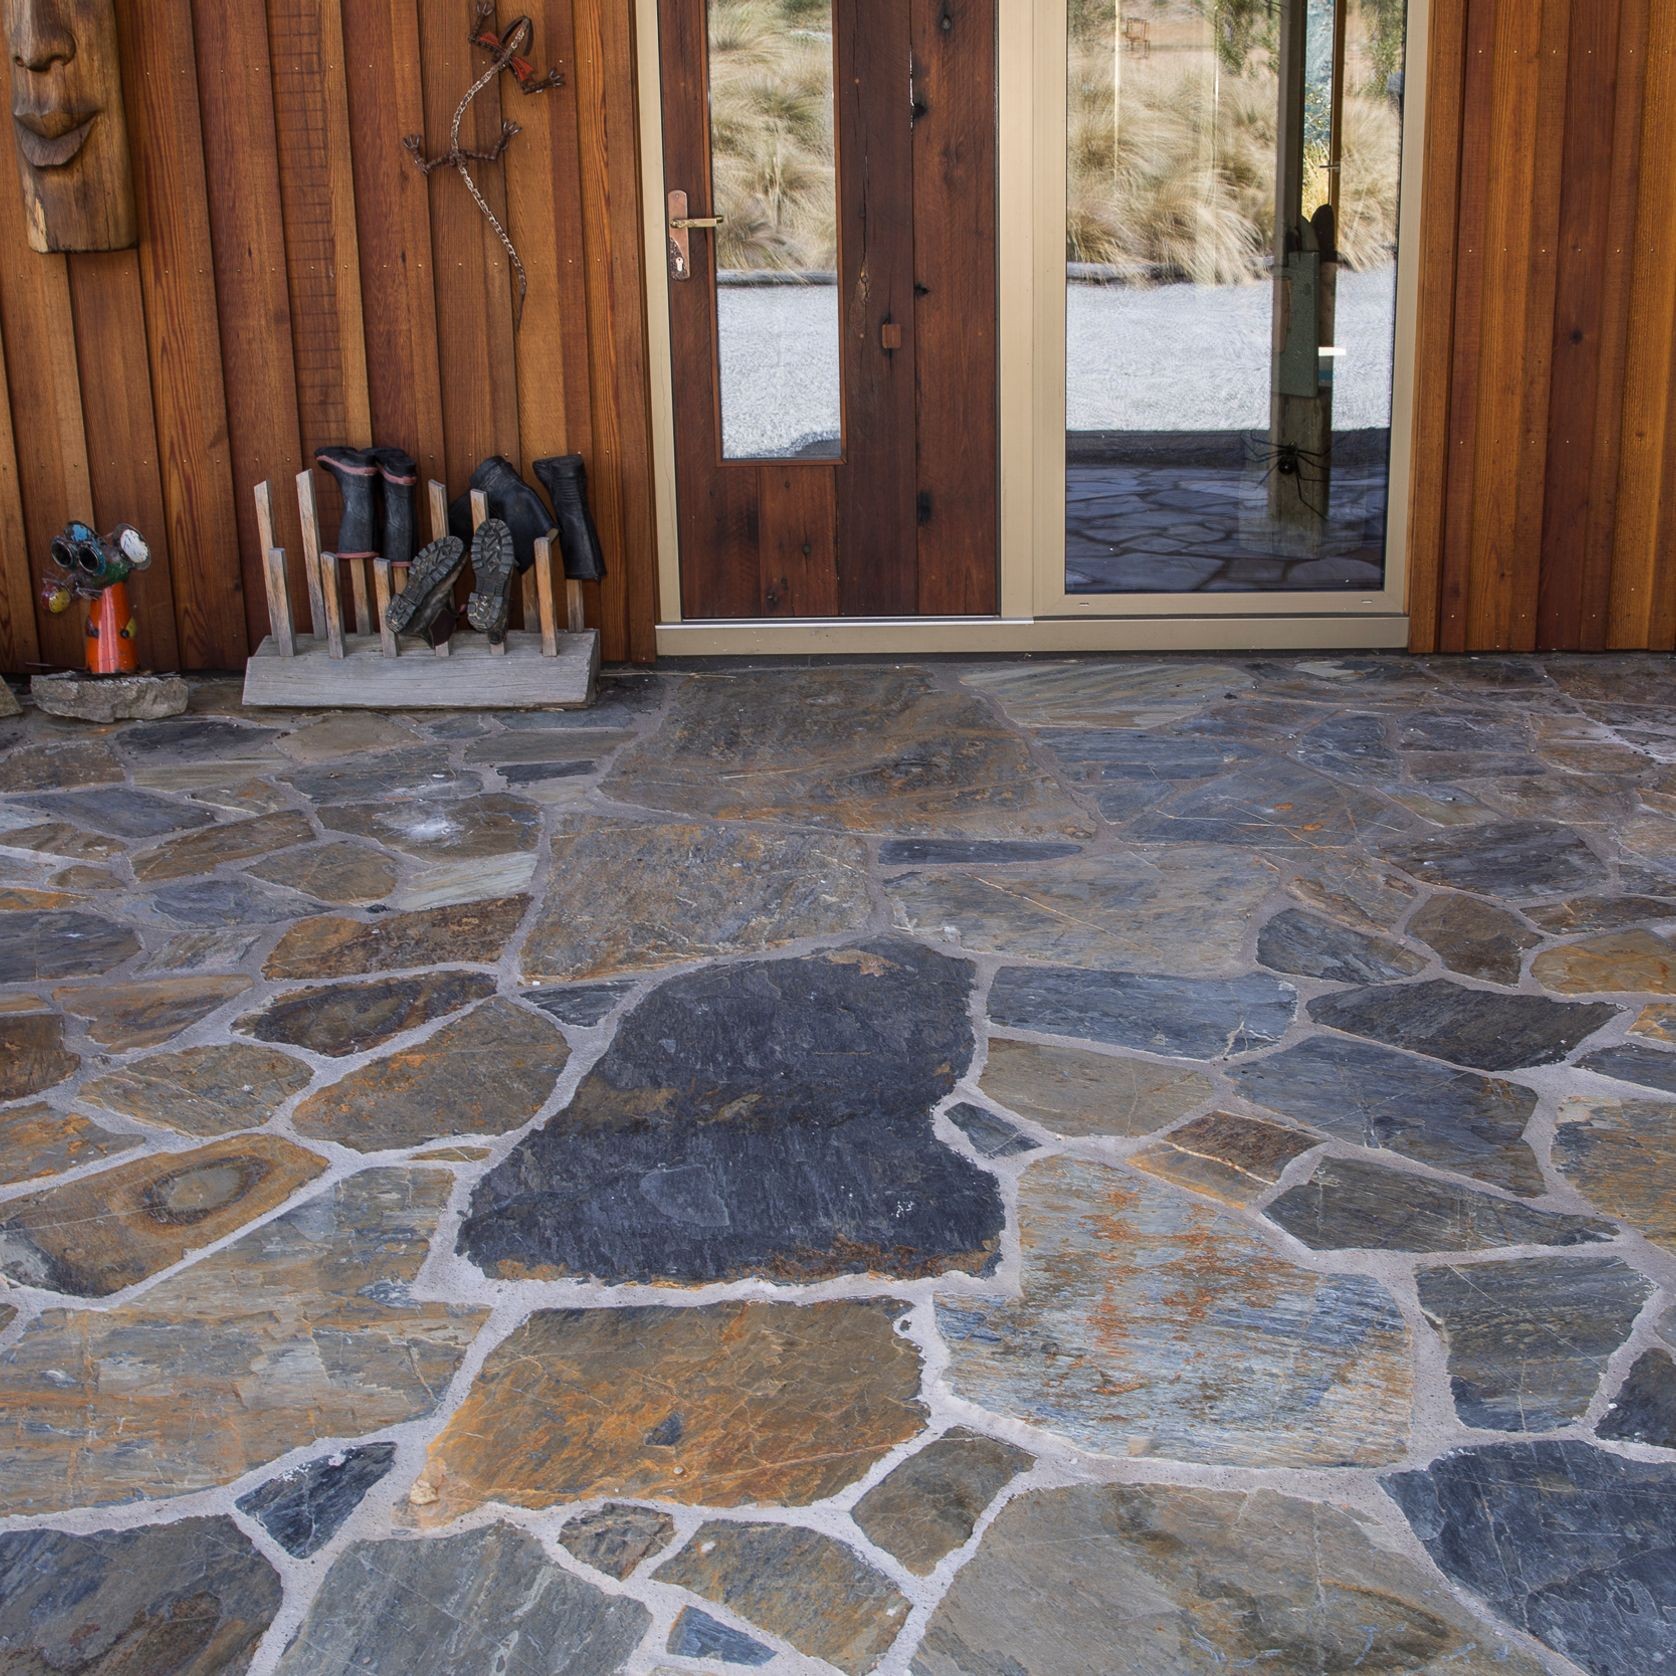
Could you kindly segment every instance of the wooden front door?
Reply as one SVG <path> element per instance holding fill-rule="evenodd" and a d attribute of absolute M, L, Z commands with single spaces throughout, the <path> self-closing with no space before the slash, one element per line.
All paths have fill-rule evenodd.
<path fill-rule="evenodd" d="M 994 615 L 998 596 L 996 57 L 997 0 L 659 0 L 674 411 L 683 616 L 690 619 Z"/>

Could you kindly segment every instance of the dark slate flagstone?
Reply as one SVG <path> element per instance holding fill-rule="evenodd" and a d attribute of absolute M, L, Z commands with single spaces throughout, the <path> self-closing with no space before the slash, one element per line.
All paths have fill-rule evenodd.
<path fill-rule="evenodd" d="M 1327 1157 L 1319 1162 L 1310 1178 L 1282 1194 L 1266 1209 L 1268 1217 L 1313 1250 L 1374 1249 L 1438 1252 L 1527 1244 L 1566 1246 L 1609 1239 L 1616 1231 L 1609 1222 L 1534 1208 L 1454 1183 L 1398 1170 L 1368 1160 Z"/>
<path fill-rule="evenodd" d="M 275 1570 L 229 1517 L 188 1519 L 165 1525 L 79 1535 L 47 1529 L 0 1533 L 0 1668 L 24 1676 L 49 1673 L 83 1676 L 232 1676 L 248 1669 L 260 1641 L 281 1606 L 281 1582 Z"/>
<path fill-rule="evenodd" d="M 1413 843 L 1386 845 L 1380 853 L 1422 881 L 1522 902 L 1543 897 L 1596 890 L 1607 883 L 1607 869 L 1579 834 L 1569 828 L 1545 821 L 1510 821 L 1473 826 L 1430 836 Z"/>
<path fill-rule="evenodd" d="M 1385 720 L 1376 714 L 1347 714 L 1334 716 L 1306 732 L 1290 754 L 1306 766 L 1325 773 L 1353 779 L 1393 779 L 1400 771 L 1400 759 L 1387 742 Z"/>
<path fill-rule="evenodd" d="M 334 1562 L 300 1629 L 277 1665 L 278 1676 L 333 1676 L 349 1670 L 375 1676 L 415 1676 L 419 1672 L 564 1672 L 566 1676 L 603 1676 L 623 1669 L 651 1620 L 641 1603 L 605 1593 L 550 1561 L 535 1536 L 505 1524 L 495 1524 L 447 1538 L 354 1542 Z"/>
<path fill-rule="evenodd" d="M 930 1114 L 970 1063 L 974 1048 L 968 1006 L 972 968 L 913 943 L 888 939 L 805 958 L 726 965 L 675 978 L 638 1003 L 567 1109 L 526 1140 L 477 1187 L 458 1249 L 498 1276 L 590 1276 L 612 1281 L 707 1282 L 759 1274 L 799 1281 L 861 1271 L 913 1278 L 957 1269 L 987 1273 L 996 1260 L 1003 1213 L 995 1178 L 935 1139 Z"/>
<path fill-rule="evenodd" d="M 1309 1004 L 1309 1015 L 1316 1023 L 1476 1069 L 1498 1071 L 1546 1065 L 1561 1060 L 1584 1039 L 1616 1017 L 1617 1009 L 1609 1004 L 1564 1002 L 1537 995 L 1495 993 L 1439 979 L 1416 984 L 1369 987 L 1317 998 Z"/>
<path fill-rule="evenodd" d="M 523 991 L 520 998 L 563 1023 L 578 1027 L 591 1027 L 598 1024 L 616 1008 L 632 987 L 630 982 L 605 982 L 605 983 L 547 987 Z"/>
<path fill-rule="evenodd" d="M 1602 1438 L 1639 1443 L 1676 1451 L 1676 1358 L 1667 1350 L 1658 1348 L 1644 1352 L 1635 1362 L 1597 1429 Z"/>
<path fill-rule="evenodd" d="M 103 974 L 139 952 L 140 941 L 131 928 L 91 913 L 72 910 L 12 913 L 6 917 L 4 938 L 0 938 L 0 985 Z"/>
<path fill-rule="evenodd" d="M 1391 940 L 1371 935 L 1297 909 L 1287 909 L 1266 923 L 1259 937 L 1257 952 L 1259 963 L 1273 970 L 1337 982 L 1368 983 L 1412 975 L 1427 964 L 1420 956 Z"/>
<path fill-rule="evenodd" d="M 1243 1097 L 1353 1143 L 1394 1152 L 1489 1182 L 1512 1192 L 1535 1195 L 1546 1189 L 1537 1158 L 1523 1136 L 1537 1102 L 1536 1094 L 1520 1085 L 1450 1068 L 1369 1043 L 1320 1036 L 1230 1071 L 1231 1082 Z"/>
<path fill-rule="evenodd" d="M 149 900 L 151 908 L 161 916 L 179 925 L 218 928 L 227 925 L 277 924 L 319 913 L 322 905 L 293 892 L 272 887 L 242 876 L 187 881 L 157 890 Z"/>
<path fill-rule="evenodd" d="M 241 1017 L 234 1028 L 259 1040 L 299 1047 L 331 1057 L 343 1057 L 377 1048 L 399 1036 L 490 996 L 496 989 L 494 978 L 481 974 L 442 971 L 419 976 L 327 985 L 281 995 L 258 1012 Z"/>
<path fill-rule="evenodd" d="M 990 1016 L 999 1026 L 1083 1039 L 1162 1054 L 1209 1060 L 1276 1042 L 1292 1024 L 1296 1008 L 1296 992 L 1288 985 L 1261 975 L 1227 980 L 1047 967 L 1007 967 L 998 972 L 989 999 Z"/>
<path fill-rule="evenodd" d="M 1454 1402 L 1464 1424 L 1504 1431 L 1543 1431 L 1579 1417 L 1591 1402 L 1609 1358 L 1627 1338 L 1652 1289 L 1648 1281 L 1615 1257 L 1547 1257 L 1423 1270 L 1418 1277 L 1420 1306 L 1445 1338 Z"/>
<path fill-rule="evenodd" d="M 910 865 L 1001 864 L 1062 859 L 1081 854 L 1082 845 L 1071 843 L 989 840 L 893 839 L 881 843 L 879 861 L 886 865 Z"/>
<path fill-rule="evenodd" d="M 1486 1600 L 1503 1618 L 1573 1660 L 1593 1676 L 1653 1676 L 1676 1669 L 1676 1467 L 1635 1462 L 1575 1440 L 1502 1444 L 1453 1452 L 1423 1470 L 1392 1475 L 1383 1482 L 1434 1559 L 1449 1578 Z"/>
<path fill-rule="evenodd" d="M 564 1526 L 558 1540 L 571 1554 L 590 1567 L 620 1580 L 626 1578 L 642 1561 L 666 1548 L 676 1532 L 674 1520 L 661 1510 L 620 1503 L 609 1503 L 599 1509 L 582 1515 Z"/>
<path fill-rule="evenodd" d="M 1676 914 L 1676 906 L 1670 900 L 1648 895 L 1585 897 L 1529 909 L 1527 917 L 1544 930 L 1561 935 L 1617 930 L 1651 921 L 1664 921 Z"/>
<path fill-rule="evenodd" d="M 286 1551 L 301 1559 L 327 1545 L 369 1491 L 390 1471 L 395 1459 L 395 1444 L 380 1442 L 337 1452 L 300 1465 L 239 1499 L 236 1507 L 256 1518 Z"/>
<path fill-rule="evenodd" d="M 775 1655 L 772 1649 L 695 1607 L 683 1608 L 674 1625 L 667 1644 L 670 1653 L 697 1659 L 710 1658 L 726 1663 L 757 1666 L 770 1662 Z"/>
<path fill-rule="evenodd" d="M 1519 981 L 1524 953 L 1543 939 L 1507 910 L 1468 895 L 1441 894 L 1428 900 L 1409 921 L 1409 932 L 1434 949 L 1449 969 L 1474 978 L 1510 986 Z"/>
<path fill-rule="evenodd" d="M 123 786 L 116 786 L 21 799 L 22 806 L 38 810 L 57 820 L 112 837 L 134 839 L 156 837 L 213 824 L 214 817 L 203 809 L 146 791 Z"/>
<path fill-rule="evenodd" d="M 947 1114 L 950 1120 L 966 1137 L 976 1151 L 986 1158 L 1006 1158 L 1038 1150 L 1039 1143 L 994 1113 L 968 1102 L 963 1102 L 951 1108 Z"/>
<path fill-rule="evenodd" d="M 1581 1068 L 1620 1080 L 1676 1094 L 1676 1054 L 1635 1043 L 1624 1043 L 1593 1052 L 1577 1062 Z"/>
<path fill-rule="evenodd" d="M 299 794 L 315 803 L 345 803 L 402 795 L 408 798 L 440 798 L 482 791 L 480 777 L 455 771 L 434 747 L 424 746 L 412 749 L 386 751 L 370 757 L 360 752 L 348 760 L 298 768 L 278 776 Z"/>
<path fill-rule="evenodd" d="M 596 772 L 598 764 L 591 760 L 574 760 L 563 762 L 539 762 L 502 765 L 496 770 L 509 786 L 535 785 L 557 780 L 584 777 Z"/>

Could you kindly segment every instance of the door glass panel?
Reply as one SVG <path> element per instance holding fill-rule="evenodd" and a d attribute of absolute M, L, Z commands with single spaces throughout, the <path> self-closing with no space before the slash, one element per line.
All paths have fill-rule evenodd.
<path fill-rule="evenodd" d="M 1383 585 L 1388 498 L 1406 0 L 1069 0 L 1067 592 L 1151 593 L 1367 590 Z"/>
<path fill-rule="evenodd" d="M 832 0 L 709 0 L 711 150 L 714 205 L 723 222 L 716 232 L 718 343 L 724 457 L 837 459 L 841 452 L 841 417 Z"/>

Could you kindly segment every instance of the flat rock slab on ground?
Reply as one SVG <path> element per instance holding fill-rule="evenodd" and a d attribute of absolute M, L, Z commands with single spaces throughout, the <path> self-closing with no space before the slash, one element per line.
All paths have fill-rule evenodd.
<path fill-rule="evenodd" d="M 1617 1101 L 1577 1098 L 1563 1102 L 1552 1153 L 1556 1167 L 1602 1209 L 1668 1251 L 1676 1251 L 1676 1105 L 1669 1101 Z"/>
<path fill-rule="evenodd" d="M 665 1549 L 675 1536 L 675 1520 L 661 1510 L 620 1503 L 611 1503 L 568 1522 L 559 1533 L 560 1544 L 582 1563 L 621 1581 L 649 1558 Z"/>
<path fill-rule="evenodd" d="M 286 851 L 263 860 L 247 869 L 254 877 L 297 892 L 313 900 L 335 906 L 355 906 L 380 901 L 394 889 L 398 875 L 397 865 L 388 855 L 359 844 L 337 841 Z"/>
<path fill-rule="evenodd" d="M 451 964 L 488 964 L 498 960 L 530 904 L 527 897 L 512 897 L 385 915 L 371 921 L 335 916 L 309 920 L 288 930 L 266 963 L 264 975 L 276 979 L 315 979 L 354 976 Z"/>
<path fill-rule="evenodd" d="M 1131 1167 L 1236 1207 L 1248 1205 L 1276 1185 L 1290 1162 L 1319 1144 L 1319 1138 L 1299 1129 L 1265 1119 L 1216 1111 L 1189 1122 L 1129 1158 Z"/>
<path fill-rule="evenodd" d="M 417 976 L 318 986 L 277 996 L 258 1012 L 241 1017 L 234 1028 L 259 1040 L 300 1048 L 329 1057 L 346 1057 L 379 1048 L 401 1035 L 441 1019 L 495 993 L 494 980 L 482 974 L 441 971 Z"/>
<path fill-rule="evenodd" d="M 47 817 L 117 839 L 130 840 L 152 839 L 212 825 L 215 817 L 206 809 L 153 792 L 124 786 L 112 786 L 23 799 L 23 805 L 37 810 Z"/>
<path fill-rule="evenodd" d="M 338 1451 L 293 1468 L 240 1498 L 236 1506 L 258 1520 L 279 1545 L 296 1557 L 305 1558 L 327 1545 L 368 1492 L 388 1474 L 395 1461 L 395 1445 L 387 1441 Z"/>
<path fill-rule="evenodd" d="M 0 1100 L 17 1100 L 48 1091 L 80 1069 L 81 1057 L 64 1046 L 64 1020 L 53 1012 L 0 1012 Z"/>
<path fill-rule="evenodd" d="M 270 1048 L 235 1043 L 191 1048 L 139 1060 L 83 1086 L 82 1097 L 114 1113 L 185 1134 L 212 1137 L 258 1126 L 271 1119 L 278 1107 L 309 1085 L 310 1067 L 294 1057 Z"/>
<path fill-rule="evenodd" d="M 934 1616 L 911 1666 L 915 1676 L 1059 1676 L 1068 1671 L 1099 1671 L 1104 1676 L 1199 1676 L 1206 1671 L 1253 1669 L 1288 1676 L 1360 1671 L 1395 1676 L 1541 1676 L 1542 1666 L 1472 1617 L 1434 1577 L 1390 1549 L 1360 1518 L 1339 1509 L 1262 1490 L 1248 1493 L 1168 1486 L 1088 1485 L 1026 1493 L 1002 1510 Z"/>
<path fill-rule="evenodd" d="M 950 1350 L 949 1383 L 960 1398 L 1060 1434 L 1083 1449 L 1120 1456 L 1138 1453 L 1198 1462 L 1246 1466 L 1375 1464 L 1396 1459 L 1407 1445 L 1411 1380 L 1409 1336 L 1396 1303 L 1382 1285 L 1363 1276 L 1325 1276 L 1287 1263 L 1230 1214 L 1112 1169 L 1069 1159 L 1034 1165 L 1021 1183 L 1019 1199 L 1023 1269 L 1017 1298 L 940 1297 L 937 1322 Z"/>
<path fill-rule="evenodd" d="M 1470 896 L 1441 894 L 1428 900 L 1409 921 L 1409 932 L 1435 951 L 1448 969 L 1487 982 L 1510 986 L 1518 983 L 1525 953 L 1542 942 L 1541 936 L 1508 910 Z"/>
<path fill-rule="evenodd" d="M 478 1187 L 460 1237 L 460 1249 L 495 1276 L 694 1282 L 762 1276 L 803 1281 L 859 1272 L 915 1277 L 954 1269 L 986 1273 L 997 1256 L 1003 1213 L 995 1179 L 936 1139 L 930 1113 L 966 1068 L 973 1051 L 969 1003 L 972 968 L 913 943 L 889 939 L 809 957 L 722 966 L 668 981 L 632 1010 L 568 1107 L 528 1138 Z"/>
<path fill-rule="evenodd" d="M 757 1666 L 771 1662 L 775 1655 L 774 1650 L 695 1607 L 684 1607 L 678 1615 L 670 1633 L 667 1650 L 680 1656 L 698 1659 L 710 1659 L 732 1665 Z"/>
<path fill-rule="evenodd" d="M 433 860 L 478 860 L 534 850 L 540 838 L 541 812 L 531 803 L 503 792 L 453 798 L 394 800 L 334 805 L 321 810 L 320 821 L 329 830 L 374 840 L 407 854 Z"/>
<path fill-rule="evenodd" d="M 979 1086 L 986 1097 L 1057 1134 L 1071 1138 L 1145 1135 L 1168 1126 L 1212 1099 L 1216 1085 L 1201 1071 L 1144 1059 L 992 1036 Z"/>
<path fill-rule="evenodd" d="M 11 1185 L 57 1174 L 128 1152 L 143 1144 L 140 1137 L 116 1134 L 78 1113 L 60 1114 L 44 1103 L 8 1107 L 0 1113 L 0 1185 Z"/>
<path fill-rule="evenodd" d="M 1381 853 L 1424 883 L 1501 898 L 1516 903 L 1595 890 L 1608 883 L 1607 868 L 1583 838 L 1570 828 L 1543 821 L 1513 821 L 1484 824 L 1384 847 Z"/>
<path fill-rule="evenodd" d="M 224 824 L 176 838 L 138 854 L 133 861 L 135 878 L 143 883 L 154 883 L 194 876 L 226 864 L 256 858 L 314 840 L 315 833 L 307 819 L 298 812 L 282 812 Z"/>
<path fill-rule="evenodd" d="M 608 1676 L 623 1669 L 649 1624 L 651 1615 L 640 1603 L 610 1595 L 555 1565 L 534 1536 L 507 1524 L 494 1524 L 453 1536 L 424 1541 L 365 1541 L 353 1543 L 336 1559 L 295 1638 L 277 1665 L 278 1676 L 329 1676 L 351 1670 L 377 1676 L 415 1676 L 415 1672 L 564 1672 L 568 1676 Z"/>
<path fill-rule="evenodd" d="M 0 756 L 0 794 L 10 795 L 22 792 L 69 789 L 121 781 L 124 777 L 123 765 L 107 743 L 90 739 L 16 748 Z"/>
<path fill-rule="evenodd" d="M 1506 1621 L 1536 1637 L 1596 1676 L 1648 1676 L 1671 1669 L 1676 1622 L 1676 1465 L 1642 1463 L 1570 1440 L 1501 1444 L 1452 1452 L 1425 1469 L 1392 1476 L 1385 1485 L 1440 1568 L 1456 1583 L 1485 1599 Z"/>
<path fill-rule="evenodd" d="M 1626 993 L 1668 995 L 1676 992 L 1676 940 L 1641 927 L 1611 932 L 1545 951 L 1532 962 L 1532 974 L 1546 989 L 1565 994 Z"/>
<path fill-rule="evenodd" d="M 132 928 L 84 910 L 13 913 L 7 917 L 5 938 L 0 944 L 0 984 L 22 984 L 103 975 L 139 952 L 140 942 Z"/>
<path fill-rule="evenodd" d="M 145 979 L 80 985 L 55 989 L 53 998 L 69 1012 L 87 1021 L 90 1036 L 103 1047 L 126 1051 L 158 1046 L 250 989 L 251 978 L 231 975 Z"/>
<path fill-rule="evenodd" d="M 1274 971 L 1342 983 L 1372 983 L 1415 974 L 1427 964 L 1422 957 L 1400 944 L 1298 909 L 1286 909 L 1263 926 L 1257 945 L 1258 962 Z"/>
<path fill-rule="evenodd" d="M 33 676 L 29 692 L 36 706 L 49 715 L 100 724 L 126 720 L 160 720 L 180 715 L 187 710 L 191 697 L 187 681 L 178 675 L 89 676 L 74 673 Z"/>
<path fill-rule="evenodd" d="M 430 1449 L 424 1474 L 409 1497 L 415 1513 L 425 1524 L 442 1524 L 491 1500 L 535 1510 L 601 1496 L 626 1496 L 717 1507 L 776 1502 L 790 1506 L 821 1500 L 846 1487 L 923 1426 L 919 1352 L 895 1329 L 906 1307 L 889 1299 L 808 1304 L 730 1303 L 678 1308 L 568 1309 L 536 1312 L 491 1353 L 466 1398 Z"/>
<path fill-rule="evenodd" d="M 1616 1441 L 1634 1442 L 1668 1450 L 1676 1450 L 1676 1358 L 1665 1348 L 1646 1350 L 1633 1364 L 1597 1429 L 1599 1436 Z"/>
<path fill-rule="evenodd" d="M 176 925 L 215 928 L 230 925 L 263 926 L 280 924 L 317 913 L 320 905 L 287 890 L 282 890 L 242 876 L 182 880 L 155 890 L 146 902 L 152 913 Z"/>
<path fill-rule="evenodd" d="M 961 683 L 994 699 L 1014 722 L 1025 727 L 1090 727 L 1145 728 L 1191 716 L 1217 700 L 1229 699 L 1252 689 L 1254 677 L 1235 665 L 1217 662 L 1083 659 L 1060 662 L 1011 662 L 963 670 Z"/>
<path fill-rule="evenodd" d="M 1646 1046 L 1638 1042 L 1628 1042 L 1591 1053 L 1578 1061 L 1581 1068 L 1609 1077 L 1676 1095 L 1676 1053 Z"/>

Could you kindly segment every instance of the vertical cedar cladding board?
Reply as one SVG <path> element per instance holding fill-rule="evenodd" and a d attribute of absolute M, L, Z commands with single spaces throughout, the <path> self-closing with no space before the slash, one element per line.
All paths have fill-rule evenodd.
<path fill-rule="evenodd" d="M 138 623 L 137 648 L 142 669 L 171 670 L 180 666 L 166 513 L 157 450 L 156 418 L 142 329 L 144 306 L 137 250 L 73 254 L 67 258 L 75 321 L 75 338 L 83 401 L 94 523 L 103 532 L 125 521 L 140 529 L 151 549 L 151 565 L 129 581 L 130 595 Z"/>
<path fill-rule="evenodd" d="M 267 632 L 265 566 L 250 489 L 264 480 L 277 487 L 273 502 L 275 541 L 288 555 L 293 613 L 305 598 L 300 525 L 294 496 L 282 492 L 300 468 L 302 457 L 273 105 L 274 96 L 264 0 L 193 0 L 198 69 L 224 371 L 234 398 L 228 415 L 251 645 L 258 645 Z"/>
<path fill-rule="evenodd" d="M 912 0 L 914 211 L 918 485 L 918 610 L 926 615 L 984 615 L 996 611 L 998 587 L 998 471 L 997 346 L 998 290 L 996 80 L 997 0 Z"/>
<path fill-rule="evenodd" d="M 194 669 L 238 668 L 249 648 L 218 317 L 204 150 L 194 55 L 191 0 L 118 0 L 119 28 L 141 238 L 139 254 L 169 549 L 182 662 Z M 243 555 L 247 574 L 259 574 L 255 553 Z"/>
<path fill-rule="evenodd" d="M 3 334 L 0 330 L 0 673 L 21 673 L 38 660 L 39 650 L 34 611 L 35 585 L 26 535 L 11 413 Z"/>

